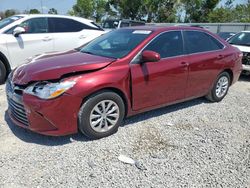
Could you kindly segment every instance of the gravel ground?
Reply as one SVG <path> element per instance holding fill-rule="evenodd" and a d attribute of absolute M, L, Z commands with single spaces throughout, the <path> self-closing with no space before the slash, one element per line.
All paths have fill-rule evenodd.
<path fill-rule="evenodd" d="M 0 187 L 9 188 L 15 187 L 19 188 L 26 187 L 153 187 L 224 187 L 229 188 L 244 187 L 250 188 L 250 78 L 244 77 L 231 88 L 227 96 L 221 103 L 210 103 L 202 98 L 138 115 L 127 119 L 119 130 L 117 134 L 100 140 L 92 141 L 88 140 L 79 134 L 63 137 L 49 137 L 36 134 L 17 127 L 11 123 L 6 113 L 7 106 L 5 97 L 4 86 L 0 86 Z M 124 164 L 117 159 L 120 154 L 128 156 L 138 161 L 137 165 Z"/>

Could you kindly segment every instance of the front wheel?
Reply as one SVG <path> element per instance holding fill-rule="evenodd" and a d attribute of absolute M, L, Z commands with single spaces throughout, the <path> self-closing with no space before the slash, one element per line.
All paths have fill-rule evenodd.
<path fill-rule="evenodd" d="M 226 72 L 222 72 L 218 77 L 212 89 L 206 97 L 209 100 L 213 102 L 218 102 L 222 100 L 226 95 L 228 91 L 230 84 L 230 75 Z"/>
<path fill-rule="evenodd" d="M 125 108 L 124 103 L 121 97 L 117 94 L 113 92 L 109 91 L 103 91 L 95 94 L 89 97 L 84 103 L 80 109 L 78 116 L 78 126 L 81 132 L 88 137 L 92 139 L 97 139 L 108 136 L 116 132 L 117 132 L 118 128 L 122 122 L 125 114 Z"/>

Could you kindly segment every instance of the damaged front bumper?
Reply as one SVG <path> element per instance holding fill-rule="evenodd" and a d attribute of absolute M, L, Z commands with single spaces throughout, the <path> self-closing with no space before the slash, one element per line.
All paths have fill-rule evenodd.
<path fill-rule="evenodd" d="M 57 136 L 66 135 L 78 132 L 77 123 L 78 114 L 82 100 L 82 99 L 68 94 L 66 93 L 59 97 L 54 99 L 48 100 L 44 100 L 28 94 L 23 93 L 24 88 L 14 85 L 8 80 L 6 87 L 6 91 L 8 102 L 8 113 L 11 119 L 15 124 L 19 126 L 41 134 Z"/>

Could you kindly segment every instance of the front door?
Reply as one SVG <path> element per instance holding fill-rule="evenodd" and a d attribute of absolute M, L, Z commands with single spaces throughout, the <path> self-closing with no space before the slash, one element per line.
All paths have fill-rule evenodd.
<path fill-rule="evenodd" d="M 52 36 L 49 32 L 48 34 L 48 29 L 47 18 L 34 18 L 27 20 L 22 23 L 21 26 L 25 28 L 26 32 L 27 33 L 21 34 L 17 37 L 16 37 L 11 34 L 6 34 L 6 40 L 7 46 L 11 60 L 12 64 L 13 62 L 14 67 L 23 63 L 24 63 L 27 58 L 40 54 L 53 51 L 54 50 L 53 45 L 53 40 Z"/>
<path fill-rule="evenodd" d="M 165 33 L 161 34 L 152 41 L 144 50 L 149 50 L 157 52 L 161 55 L 161 60 L 158 62 L 145 62 L 141 64 L 131 64 L 132 90 L 133 104 L 133 110 L 140 110 L 144 108 L 149 108 L 151 107 L 173 102 L 184 98 L 187 84 L 188 70 L 188 66 L 187 57 L 184 53 L 183 46 L 183 41 L 181 31 L 170 31 Z"/>

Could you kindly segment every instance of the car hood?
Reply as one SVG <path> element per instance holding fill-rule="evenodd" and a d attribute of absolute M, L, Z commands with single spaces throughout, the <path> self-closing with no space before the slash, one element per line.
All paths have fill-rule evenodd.
<path fill-rule="evenodd" d="M 236 47 L 242 52 L 250 52 L 250 46 L 246 46 L 236 45 L 231 45 L 235 47 Z"/>
<path fill-rule="evenodd" d="M 111 63 L 116 59 L 104 57 L 83 53 L 75 50 L 61 53 L 53 53 L 39 56 L 35 58 L 30 62 L 19 67 L 13 72 L 12 82 L 19 85 L 25 85 L 30 82 L 37 81 L 60 79 L 63 75 L 68 74 L 87 71 L 91 71 L 103 68 Z"/>

